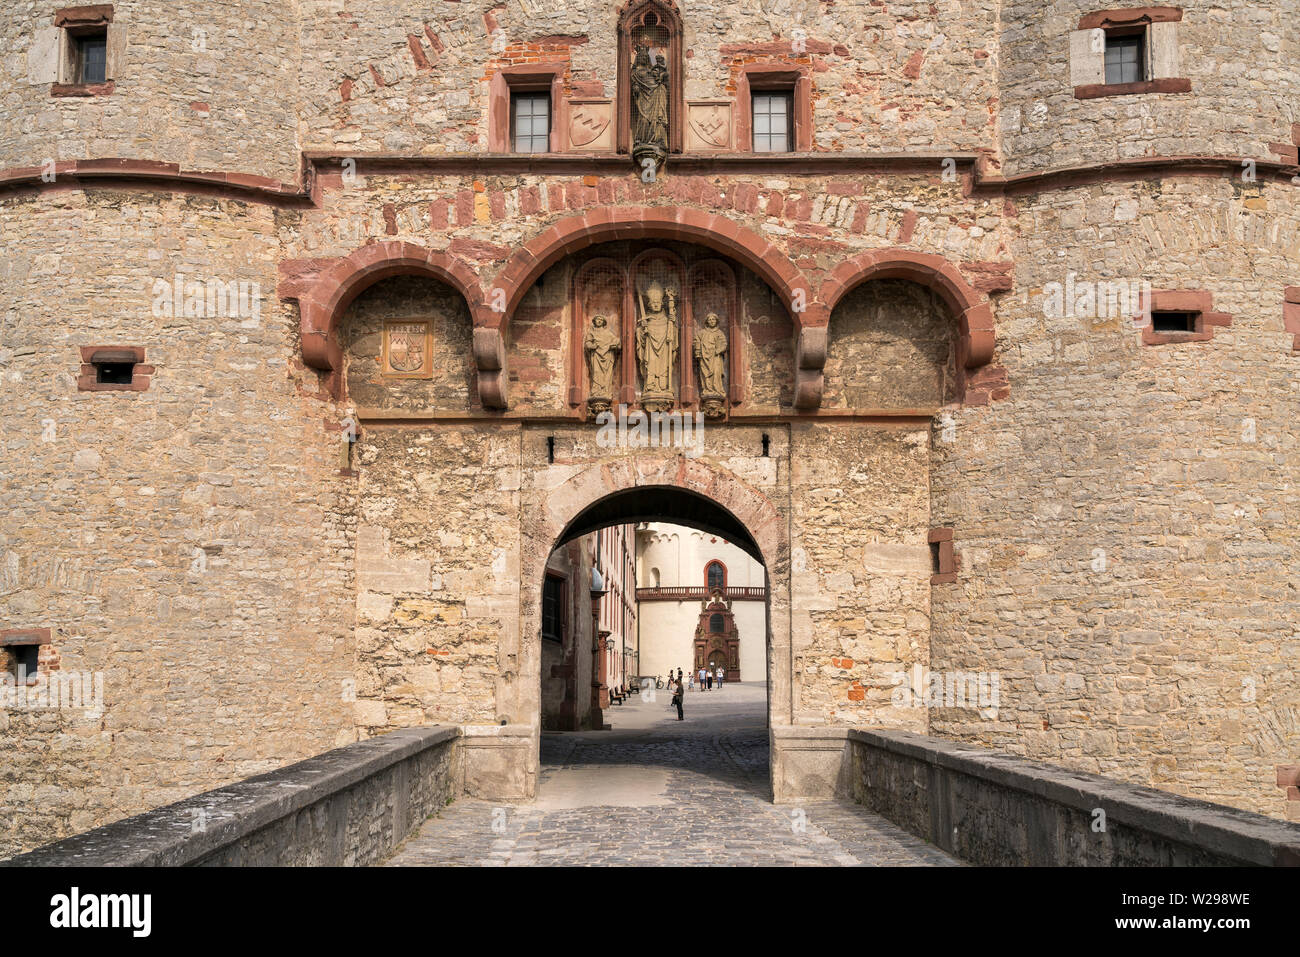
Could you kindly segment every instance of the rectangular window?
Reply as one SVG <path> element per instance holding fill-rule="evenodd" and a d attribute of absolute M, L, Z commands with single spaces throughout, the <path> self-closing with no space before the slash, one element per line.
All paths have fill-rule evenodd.
<path fill-rule="evenodd" d="M 549 92 L 520 92 L 511 94 L 511 137 L 515 153 L 550 152 L 551 105 Z"/>
<path fill-rule="evenodd" d="M 565 584 L 564 579 L 557 576 L 547 575 L 544 582 L 542 609 L 542 638 L 563 643 L 564 609 L 564 598 Z"/>
<path fill-rule="evenodd" d="M 13 645 L 8 648 L 13 663 L 12 667 L 15 678 L 24 681 L 34 678 L 38 675 L 38 667 L 39 645 Z"/>
<path fill-rule="evenodd" d="M 1144 29 L 1139 31 L 1107 32 L 1105 44 L 1105 83 L 1110 84 L 1124 84 L 1142 82 L 1146 80 L 1145 48 L 1146 44 L 1146 34 Z"/>
<path fill-rule="evenodd" d="M 107 74 L 107 31 L 100 30 L 73 37 L 75 48 L 75 83 L 84 85 L 105 83 Z"/>
<path fill-rule="evenodd" d="M 1196 321 L 1199 314 L 1191 311 L 1156 311 L 1152 310 L 1152 330 L 1156 332 L 1175 332 L 1190 333 L 1196 331 Z"/>
<path fill-rule="evenodd" d="M 135 363 L 129 362 L 95 362 L 96 382 L 100 384 L 132 384 Z"/>
<path fill-rule="evenodd" d="M 754 152 L 792 152 L 793 112 L 793 91 L 757 91 L 752 94 L 752 147 Z"/>

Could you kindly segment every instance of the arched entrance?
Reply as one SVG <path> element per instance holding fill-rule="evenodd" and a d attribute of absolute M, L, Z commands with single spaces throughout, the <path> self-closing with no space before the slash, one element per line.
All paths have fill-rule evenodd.
<path fill-rule="evenodd" d="M 767 708 L 769 725 L 790 725 L 791 699 L 789 564 L 787 520 L 774 497 L 749 485 L 723 468 L 675 454 L 651 451 L 592 463 L 580 469 L 554 467 L 537 471 L 533 485 L 524 491 L 522 512 L 520 633 L 517 654 L 518 667 L 512 685 L 518 724 L 528 723 L 533 729 L 529 794 L 535 793 L 538 751 L 540 747 L 544 588 L 548 561 L 552 550 L 598 530 L 622 523 L 669 522 L 718 534 L 759 561 L 766 570 L 768 585 L 766 620 L 767 668 Z M 726 667 L 727 644 L 718 641 L 718 661 Z M 558 474 L 568 474 L 566 481 L 552 483 Z"/>

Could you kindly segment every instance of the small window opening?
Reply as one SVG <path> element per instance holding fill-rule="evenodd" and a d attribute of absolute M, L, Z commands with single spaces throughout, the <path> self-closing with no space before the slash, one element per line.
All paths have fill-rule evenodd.
<path fill-rule="evenodd" d="M 1145 27 L 1135 30 L 1113 31 L 1107 32 L 1105 50 L 1105 75 L 1107 84 L 1122 84 L 1142 82 L 1146 79 L 1145 49 L 1146 43 Z"/>
<path fill-rule="evenodd" d="M 12 661 L 13 674 L 20 683 L 36 677 L 38 673 L 39 645 L 15 645 L 8 648 Z"/>
<path fill-rule="evenodd" d="M 940 542 L 929 542 L 932 570 L 933 574 L 941 574 L 940 546 Z"/>
<path fill-rule="evenodd" d="M 96 381 L 101 384 L 132 384 L 135 362 L 104 361 L 95 363 L 96 375 Z"/>
<path fill-rule="evenodd" d="M 548 463 L 554 464 L 555 460 L 555 436 L 547 436 L 547 449 Z"/>
<path fill-rule="evenodd" d="M 770 438 L 768 434 L 764 433 L 762 436 L 762 457 L 770 457 Z"/>
<path fill-rule="evenodd" d="M 73 37 L 75 62 L 75 82 L 79 84 L 101 84 L 106 82 L 106 67 L 107 31 L 100 29 L 85 32 Z"/>
<path fill-rule="evenodd" d="M 1179 332 L 1190 333 L 1196 331 L 1197 313 L 1186 311 L 1152 311 L 1152 330 L 1158 332 Z"/>
<path fill-rule="evenodd" d="M 550 148 L 551 114 L 550 92 L 519 92 L 511 94 L 511 134 L 514 152 L 521 153 L 549 152 Z"/>
<path fill-rule="evenodd" d="M 788 152 L 793 150 L 793 91 L 757 91 L 752 94 L 752 147 L 754 152 Z"/>

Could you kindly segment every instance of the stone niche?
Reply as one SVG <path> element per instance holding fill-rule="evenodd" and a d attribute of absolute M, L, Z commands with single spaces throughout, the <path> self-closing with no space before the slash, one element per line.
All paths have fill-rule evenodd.
<path fill-rule="evenodd" d="M 600 245 L 572 260 L 568 404 L 595 416 L 620 404 L 653 412 L 699 412 L 711 419 L 724 419 L 744 398 L 746 348 L 738 280 L 745 271 L 707 249 L 683 244 L 640 244 L 616 243 Z"/>
<path fill-rule="evenodd" d="M 889 279 L 868 282 L 849 293 L 832 313 L 825 370 L 826 384 L 822 408 L 838 410 L 934 410 L 957 400 L 956 321 L 934 291 L 910 281 Z"/>
<path fill-rule="evenodd" d="M 471 353 L 472 326 L 468 308 L 460 294 L 447 285 L 427 278 L 410 276 L 385 279 L 366 290 L 352 303 L 341 321 L 349 398 L 361 409 L 419 412 L 448 411 L 461 412 L 480 408 Z"/>

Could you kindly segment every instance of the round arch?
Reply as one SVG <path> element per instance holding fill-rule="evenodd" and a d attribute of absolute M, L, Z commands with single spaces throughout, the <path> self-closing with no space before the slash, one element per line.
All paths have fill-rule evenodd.
<path fill-rule="evenodd" d="M 338 397 L 342 367 L 342 349 L 339 337 L 339 321 L 349 305 L 366 289 L 385 279 L 406 275 L 425 276 L 445 283 L 457 291 L 465 300 L 476 328 L 481 325 L 478 316 L 484 307 L 483 295 L 474 271 L 462 261 L 444 252 L 429 250 L 412 243 L 394 241 L 366 244 L 327 268 L 300 290 L 282 293 L 285 298 L 296 298 L 299 304 L 302 357 L 307 366 L 332 374 L 331 391 Z"/>
<path fill-rule="evenodd" d="M 502 718 L 532 728 L 533 739 L 527 793 L 535 793 L 541 710 L 541 595 L 547 560 L 553 548 L 598 527 L 639 520 L 674 520 L 697 527 L 707 525 L 750 553 L 766 567 L 768 580 L 769 716 L 772 726 L 791 726 L 793 697 L 788 516 L 773 498 L 725 469 L 672 452 L 648 452 L 587 465 L 576 470 L 554 468 L 554 483 L 543 474 L 522 494 L 520 555 L 518 632 L 500 641 L 498 712 Z"/>
<path fill-rule="evenodd" d="M 954 265 L 941 256 L 896 249 L 882 249 L 866 252 L 840 263 L 824 280 L 817 296 L 821 315 L 828 323 L 831 312 L 852 291 L 866 282 L 881 279 L 905 279 L 936 290 L 958 322 L 962 346 L 962 364 L 964 368 L 976 368 L 992 361 L 995 345 L 995 338 L 992 309 L 986 296 L 968 284 Z"/>
<path fill-rule="evenodd" d="M 799 268 L 779 249 L 759 234 L 722 216 L 682 207 L 604 207 L 562 219 L 514 252 L 488 289 L 488 300 L 501 308 L 481 313 L 481 321 L 494 328 L 506 328 L 519 303 L 541 275 L 564 256 L 589 246 L 612 241 L 632 239 L 652 239 L 688 242 L 709 248 L 754 271 L 784 302 L 798 328 L 803 313 L 792 308 L 796 302 L 811 302 L 811 286 Z"/>

